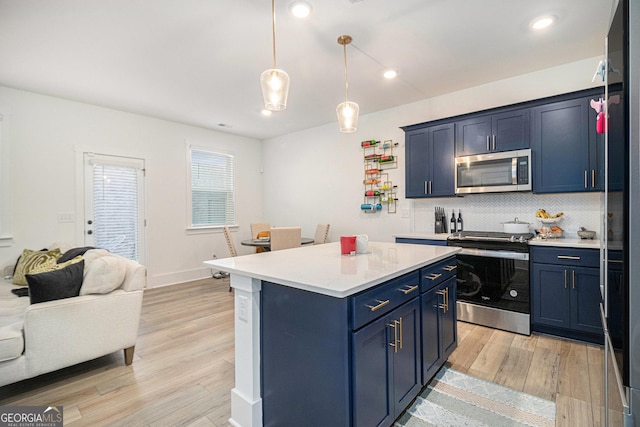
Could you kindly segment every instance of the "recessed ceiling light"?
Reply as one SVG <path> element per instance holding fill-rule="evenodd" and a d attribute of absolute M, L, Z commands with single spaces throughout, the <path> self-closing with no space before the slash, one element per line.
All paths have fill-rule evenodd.
<path fill-rule="evenodd" d="M 555 20 L 555 16 L 547 15 L 548 16 L 543 16 L 535 19 L 531 22 L 530 27 L 535 30 L 540 30 L 548 27 L 553 24 Z"/>
<path fill-rule="evenodd" d="M 272 111 L 266 109 L 262 109 L 261 112 L 262 115 L 265 116 L 270 116 L 272 113 Z"/>
<path fill-rule="evenodd" d="M 289 7 L 290 12 L 297 18 L 306 18 L 310 14 L 311 10 L 311 5 L 305 1 L 298 0 L 300 1 L 295 1 L 290 4 Z"/>
<path fill-rule="evenodd" d="M 392 79 L 396 77 L 397 76 L 397 72 L 395 70 L 389 69 L 391 70 L 386 70 L 383 75 L 386 79 Z"/>

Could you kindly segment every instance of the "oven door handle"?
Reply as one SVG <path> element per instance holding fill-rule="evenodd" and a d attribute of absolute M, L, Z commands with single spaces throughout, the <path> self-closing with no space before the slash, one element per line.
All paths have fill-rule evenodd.
<path fill-rule="evenodd" d="M 457 253 L 461 255 L 482 256 L 487 257 L 508 259 L 521 260 L 529 260 L 529 254 L 509 251 L 491 250 L 487 250 L 468 248 L 463 248 Z"/>

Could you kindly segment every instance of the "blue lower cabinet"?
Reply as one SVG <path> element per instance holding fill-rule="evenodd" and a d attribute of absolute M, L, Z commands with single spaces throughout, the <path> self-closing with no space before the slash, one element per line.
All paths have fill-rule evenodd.
<path fill-rule="evenodd" d="M 346 298 L 337 298 L 262 281 L 261 302 L 261 391 L 264 427 L 289 426 L 349 427 L 390 426 L 411 403 L 423 387 L 424 381 L 422 348 L 438 348 L 437 361 L 428 363 L 434 374 L 455 346 L 456 334 L 454 256 L 424 268 L 406 274 Z M 435 311 L 433 321 L 425 317 L 420 290 L 428 291 L 432 288 L 441 301 L 434 301 L 436 307 L 450 302 L 445 313 Z M 427 289 L 422 285 L 428 281 L 433 284 Z M 437 276 L 440 281 L 427 280 Z M 437 332 L 431 332 L 435 324 Z"/>
<path fill-rule="evenodd" d="M 422 388 L 420 358 L 420 307 L 418 297 L 374 322 L 353 333 L 352 338 L 353 357 L 354 417 L 354 426 L 390 426 L 397 417 L 406 409 Z"/>
<path fill-rule="evenodd" d="M 436 373 L 457 345 L 456 307 L 455 300 L 456 280 L 454 276 L 444 282 L 421 295 L 422 335 L 422 386 L 426 384 Z"/>
<path fill-rule="evenodd" d="M 598 265 L 598 250 L 531 248 L 531 272 L 532 330 L 602 344 L 603 333 L 599 307 L 601 301 L 600 284 L 600 275 Z"/>

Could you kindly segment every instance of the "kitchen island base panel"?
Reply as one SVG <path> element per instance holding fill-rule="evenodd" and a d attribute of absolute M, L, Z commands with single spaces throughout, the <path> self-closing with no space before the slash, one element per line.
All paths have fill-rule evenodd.
<path fill-rule="evenodd" d="M 262 286 L 261 280 L 232 273 L 230 282 L 234 292 L 235 354 L 235 386 L 231 394 L 231 417 L 228 422 L 233 426 L 244 427 L 261 427 L 263 410 L 262 405 L 260 375 L 260 297 Z"/>
<path fill-rule="evenodd" d="M 495 328 L 530 336 L 531 331 L 529 314 L 502 310 L 464 302 L 457 300 L 457 320 Z"/>

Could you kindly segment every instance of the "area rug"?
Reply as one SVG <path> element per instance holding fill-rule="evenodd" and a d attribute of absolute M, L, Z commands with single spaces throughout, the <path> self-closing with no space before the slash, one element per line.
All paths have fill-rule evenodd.
<path fill-rule="evenodd" d="M 395 427 L 467 426 L 472 427 L 488 426 L 493 427 L 521 426 L 554 427 L 556 410 L 553 402 L 467 375 L 444 366 L 400 418 L 395 422 Z"/>

